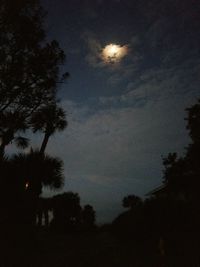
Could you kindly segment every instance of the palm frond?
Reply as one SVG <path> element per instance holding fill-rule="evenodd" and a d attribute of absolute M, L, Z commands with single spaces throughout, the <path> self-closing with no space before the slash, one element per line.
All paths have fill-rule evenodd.
<path fill-rule="evenodd" d="M 33 115 L 30 122 L 33 132 L 41 131 L 42 133 L 47 132 L 51 135 L 55 132 L 64 130 L 67 126 L 66 114 L 65 113 L 63 109 L 56 104 L 55 103 L 52 103 L 52 104 L 41 108 L 34 114 Z"/>
<path fill-rule="evenodd" d="M 29 145 L 29 139 L 21 136 L 19 136 L 15 138 L 14 141 L 17 147 L 24 149 L 28 147 Z"/>

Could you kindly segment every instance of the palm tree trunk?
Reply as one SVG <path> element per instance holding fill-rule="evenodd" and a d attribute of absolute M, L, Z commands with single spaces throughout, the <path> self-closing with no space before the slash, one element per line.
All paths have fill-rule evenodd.
<path fill-rule="evenodd" d="M 51 134 L 45 133 L 43 141 L 40 149 L 40 153 L 43 154 L 44 154 L 46 148 L 50 135 Z"/>

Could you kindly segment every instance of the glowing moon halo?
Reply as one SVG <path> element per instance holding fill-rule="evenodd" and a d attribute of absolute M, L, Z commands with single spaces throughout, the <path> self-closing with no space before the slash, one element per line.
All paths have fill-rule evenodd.
<path fill-rule="evenodd" d="M 120 49 L 117 45 L 111 44 L 112 45 L 108 45 L 107 48 L 107 52 L 108 56 L 112 56 L 111 57 L 115 55 L 117 55 L 117 53 L 118 53 Z"/>
<path fill-rule="evenodd" d="M 121 46 L 122 45 L 112 44 L 108 44 L 110 45 L 106 45 L 102 52 L 102 57 L 104 61 L 104 62 L 109 63 L 114 63 L 118 62 L 128 53 L 128 49 L 127 45 Z"/>

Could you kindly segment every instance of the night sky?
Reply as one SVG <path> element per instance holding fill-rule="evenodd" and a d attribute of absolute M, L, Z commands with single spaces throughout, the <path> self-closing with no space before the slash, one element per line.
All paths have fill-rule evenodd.
<path fill-rule="evenodd" d="M 135 194 L 143 197 L 146 193 L 162 183 L 162 156 L 170 152 L 177 152 L 182 153 L 189 142 L 184 119 L 186 115 L 185 108 L 194 104 L 199 96 L 200 68 L 200 2 L 196 0 L 107 0 L 43 0 L 42 3 L 48 14 L 45 21 L 45 26 L 48 39 L 57 39 L 65 52 L 67 57 L 65 65 L 61 66 L 61 70 L 70 71 L 70 77 L 66 83 L 61 86 L 59 97 L 63 106 L 66 111 L 69 124 L 64 132 L 56 134 L 49 142 L 47 152 L 60 157 L 64 160 L 66 180 L 64 190 L 78 192 L 83 204 L 89 203 L 93 205 L 97 213 L 97 222 L 108 222 L 115 218 L 122 209 L 121 204 L 123 197 L 129 194 Z M 102 58 L 102 52 L 105 46 L 111 44 L 115 44 L 127 47 L 128 52 L 119 62 L 104 62 Z"/>

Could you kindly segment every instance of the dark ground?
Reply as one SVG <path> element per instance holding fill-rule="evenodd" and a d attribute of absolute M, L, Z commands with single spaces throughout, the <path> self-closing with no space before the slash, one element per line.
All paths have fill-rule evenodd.
<path fill-rule="evenodd" d="M 96 266 L 94 267 L 103 266 L 121 266 L 132 266 L 129 262 L 131 261 L 132 255 L 127 256 L 127 252 L 120 243 L 114 237 L 107 233 L 93 233 L 71 234 L 49 234 L 44 232 L 34 236 L 32 243 L 28 236 L 15 242 L 11 242 L 7 240 L 4 244 L 4 248 L 0 251 L 4 253 L 1 258 L 3 263 L 1 266 L 7 266 L 46 267 L 83 267 Z"/>
<path fill-rule="evenodd" d="M 49 233 L 44 231 L 38 232 L 32 232 L 23 236 L 19 234 L 15 238 L 5 238 L 1 239 L 1 262 L 0 267 L 13 267 L 17 266 L 24 267 L 106 267 L 177 267 L 199 267 L 199 245 L 197 241 L 193 242 L 194 239 L 191 234 L 188 237 L 187 233 L 181 235 L 175 240 L 168 241 L 167 256 L 161 256 L 157 245 L 149 240 L 145 240 L 137 244 L 133 240 L 128 242 L 120 240 L 107 231 L 98 231 L 91 233 L 81 233 L 67 234 Z"/>

